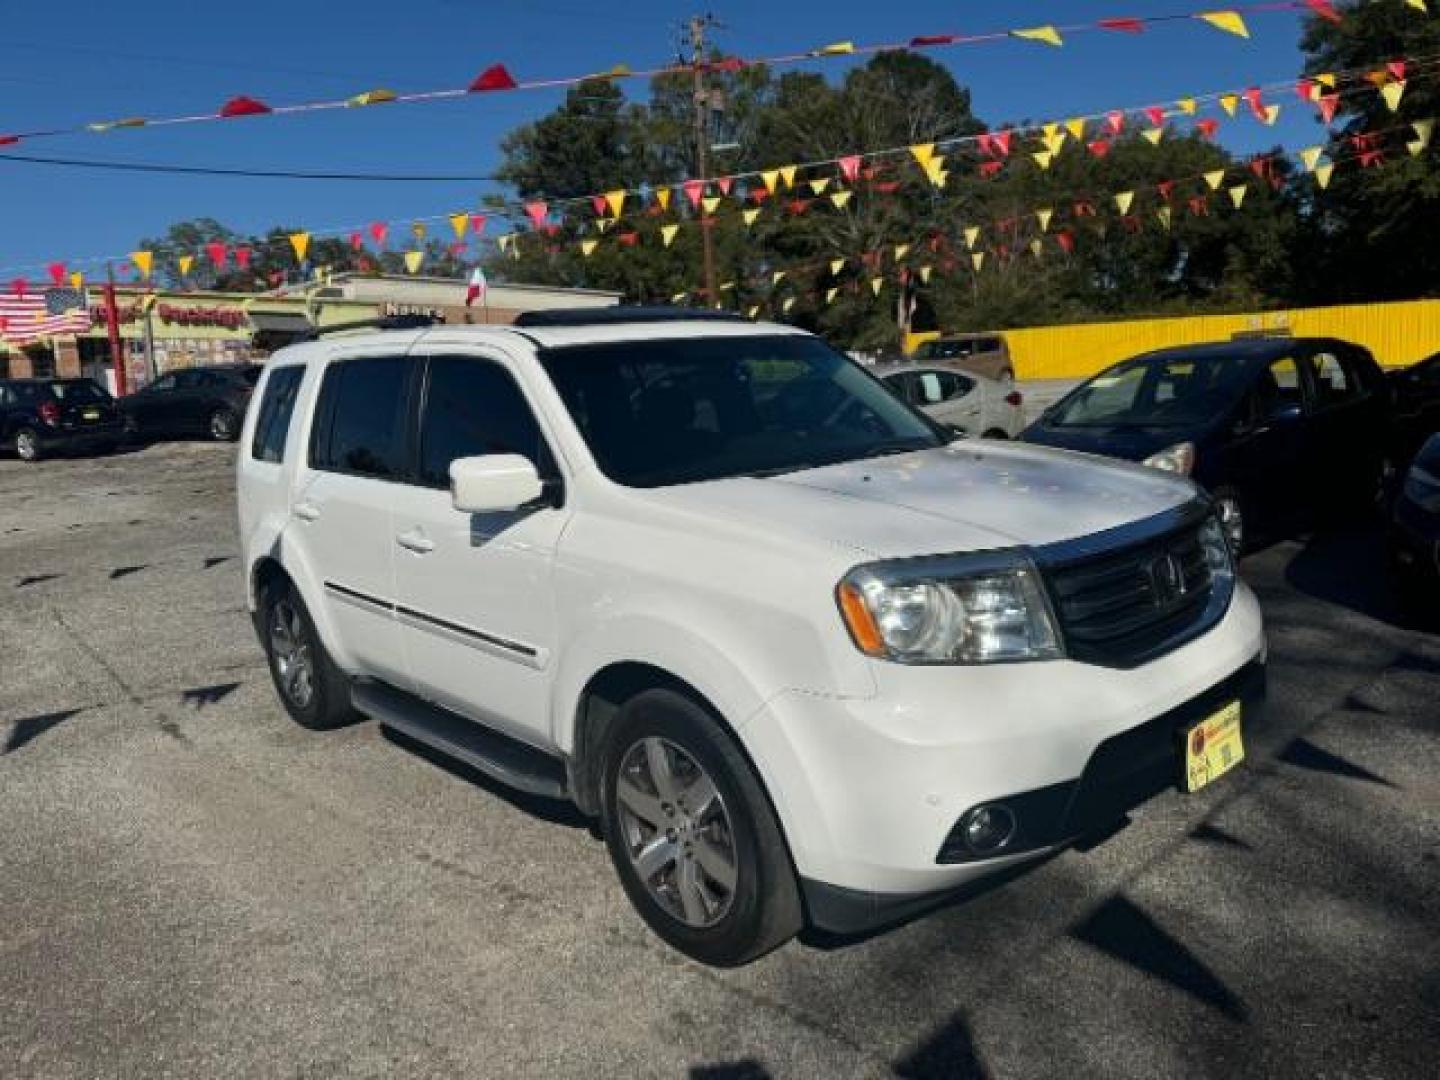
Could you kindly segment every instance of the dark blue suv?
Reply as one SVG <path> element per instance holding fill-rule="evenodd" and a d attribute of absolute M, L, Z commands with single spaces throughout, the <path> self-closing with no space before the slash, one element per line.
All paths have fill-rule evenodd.
<path fill-rule="evenodd" d="M 1242 551 L 1257 530 L 1272 526 L 1298 510 L 1364 508 L 1373 504 L 1386 470 L 1390 395 L 1380 368 L 1364 348 L 1337 339 L 1268 337 L 1236 340 L 1160 350 L 1120 362 L 1080 385 L 1048 410 L 1019 437 L 1028 442 L 1127 459 L 1190 476 L 1211 493 L 1235 550 Z"/>

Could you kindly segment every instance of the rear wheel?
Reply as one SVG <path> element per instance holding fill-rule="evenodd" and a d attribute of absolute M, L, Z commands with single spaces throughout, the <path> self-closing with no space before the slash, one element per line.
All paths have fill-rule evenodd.
<path fill-rule="evenodd" d="M 38 434 L 33 428 L 23 427 L 14 434 L 14 446 L 15 454 L 20 460 L 33 463 L 41 460 L 43 454 Z"/>
<path fill-rule="evenodd" d="M 210 438 L 215 441 L 227 442 L 236 440 L 239 433 L 239 421 L 234 411 L 227 408 L 216 409 L 210 416 L 207 428 Z"/>
<path fill-rule="evenodd" d="M 275 686 L 287 711 L 295 721 L 305 727 L 320 730 L 341 726 L 353 719 L 348 681 L 326 652 L 307 610 L 297 591 L 289 582 L 276 582 L 265 589 L 261 600 L 262 640 Z"/>
<path fill-rule="evenodd" d="M 798 888 L 778 822 L 751 766 L 719 723 L 695 701 L 671 690 L 659 689 L 640 693 L 623 706 L 612 728 L 602 764 L 602 817 L 609 854 L 630 900 L 653 930 L 674 948 L 704 963 L 731 967 L 746 963 L 783 944 L 799 930 L 803 918 Z"/>

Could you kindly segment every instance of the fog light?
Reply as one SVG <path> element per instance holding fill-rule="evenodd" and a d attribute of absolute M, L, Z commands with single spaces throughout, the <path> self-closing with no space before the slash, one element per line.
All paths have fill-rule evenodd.
<path fill-rule="evenodd" d="M 1000 851 L 1013 840 L 1016 832 L 1016 821 L 1012 812 L 1002 804 L 988 804 L 973 808 L 966 813 L 961 823 L 961 833 L 967 846 L 976 853 L 990 853 Z"/>

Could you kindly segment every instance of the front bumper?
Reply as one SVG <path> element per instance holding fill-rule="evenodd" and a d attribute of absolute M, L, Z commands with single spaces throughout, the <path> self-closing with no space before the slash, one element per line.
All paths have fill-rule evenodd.
<path fill-rule="evenodd" d="M 817 924 L 840 932 L 859 929 L 844 911 L 864 913 L 867 925 L 1023 863 L 1116 821 L 1128 809 L 1177 781 L 1176 729 L 1238 697 L 1246 702 L 1245 724 L 1252 726 L 1264 691 L 1265 642 L 1258 605 L 1249 589 L 1240 584 L 1225 616 L 1208 633 L 1148 663 L 1126 671 L 1069 661 L 962 668 L 916 667 L 876 663 L 877 696 L 864 699 L 824 698 L 796 693 L 781 694 L 742 728 L 742 736 L 776 806 Z M 968 808 L 1017 799 L 1021 833 L 994 858 L 944 861 L 946 842 Z"/>

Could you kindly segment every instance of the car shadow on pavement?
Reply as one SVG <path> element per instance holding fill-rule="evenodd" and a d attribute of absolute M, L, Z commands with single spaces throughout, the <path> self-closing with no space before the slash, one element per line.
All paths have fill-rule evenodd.
<path fill-rule="evenodd" d="M 1396 628 L 1413 629 L 1413 621 L 1399 602 L 1387 572 L 1388 558 L 1385 535 L 1378 523 L 1345 527 L 1311 534 L 1285 570 L 1285 580 L 1293 588 L 1316 599 L 1343 607 Z"/>
<path fill-rule="evenodd" d="M 533 795 L 509 787 L 482 772 L 398 731 L 381 724 L 379 730 L 383 738 L 395 746 L 413 755 L 523 812 L 544 822 L 588 830 L 598 839 L 600 835 L 595 824 L 570 802 Z"/>

